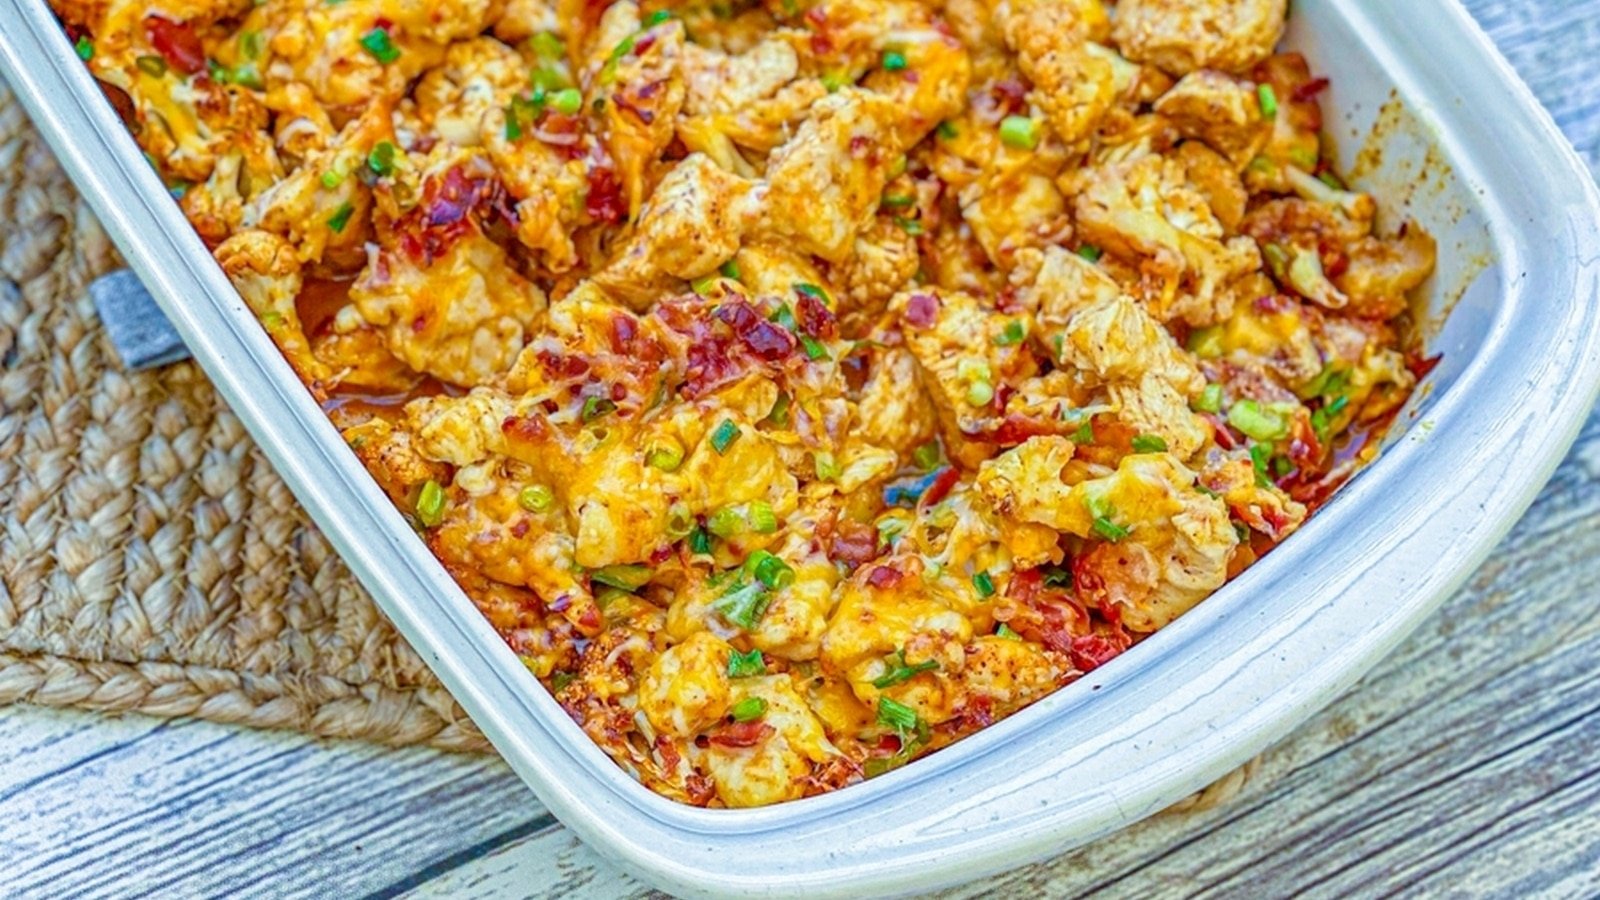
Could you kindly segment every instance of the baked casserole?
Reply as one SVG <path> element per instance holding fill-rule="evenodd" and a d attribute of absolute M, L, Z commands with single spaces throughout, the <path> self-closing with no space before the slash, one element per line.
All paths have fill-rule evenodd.
<path fill-rule="evenodd" d="M 557 0 L 52 0 L 68 34 L 224 271 L 361 460 L 512 649 L 596 743 L 651 790 L 693 805 L 754 806 L 830 791 L 888 771 L 985 727 L 1097 668 L 1197 604 L 1287 537 L 1366 461 L 1432 361 L 1420 356 L 1407 296 L 1433 272 L 1435 241 L 1412 222 L 1379 230 L 1375 198 L 1348 187 L 1330 165 L 1315 77 L 1301 56 L 1274 53 L 1285 24 L 1285 0 L 777 0 L 699 3 Z"/>

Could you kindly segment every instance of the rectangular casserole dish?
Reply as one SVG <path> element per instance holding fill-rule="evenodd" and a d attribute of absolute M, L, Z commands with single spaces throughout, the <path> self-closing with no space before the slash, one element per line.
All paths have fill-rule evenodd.
<path fill-rule="evenodd" d="M 0 0 L 0 66 L 88 200 L 229 403 L 374 597 L 546 806 L 596 849 L 647 881 L 678 894 L 857 894 L 924 889 L 972 878 L 1061 852 L 1153 813 L 1258 753 L 1349 686 L 1466 578 L 1531 501 L 1578 432 L 1600 385 L 1600 194 L 1554 125 L 1455 0 L 1376 4 L 1342 0 L 1297 4 L 1287 42 L 1333 82 L 1328 130 L 1340 141 L 1341 165 L 1379 197 L 1389 223 L 1415 217 L 1440 239 L 1440 269 L 1428 288 L 1429 348 L 1445 357 L 1392 431 L 1387 451 L 1286 544 L 1190 613 L 1100 669 L 1007 720 L 902 770 L 837 793 L 753 810 L 707 810 L 675 805 L 636 783 L 588 740 L 524 668 L 427 551 L 346 447 L 201 244 L 77 59 L 43 0 Z"/>

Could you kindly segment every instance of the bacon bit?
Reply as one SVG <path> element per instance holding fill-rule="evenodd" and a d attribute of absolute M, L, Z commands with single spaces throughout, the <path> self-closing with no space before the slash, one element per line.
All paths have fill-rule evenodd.
<path fill-rule="evenodd" d="M 1231 451 L 1241 446 L 1239 442 L 1233 435 L 1231 430 L 1217 414 L 1203 413 L 1199 415 L 1212 426 L 1216 442 L 1222 449 Z"/>
<path fill-rule="evenodd" d="M 664 768 L 669 771 L 676 770 L 680 765 L 682 758 L 674 743 L 668 736 L 663 734 L 657 736 L 654 746 L 660 756 Z"/>
<path fill-rule="evenodd" d="M 1442 354 L 1437 354 L 1431 357 L 1422 357 L 1409 354 L 1405 362 L 1408 369 L 1420 383 L 1442 362 Z"/>
<path fill-rule="evenodd" d="M 814 56 L 819 57 L 825 57 L 830 55 L 834 48 L 832 40 L 828 35 L 821 33 L 813 33 L 809 39 L 810 47 Z"/>
<path fill-rule="evenodd" d="M 884 590 L 890 590 L 898 586 L 903 577 L 901 571 L 889 566 L 877 566 L 869 575 L 867 581 L 872 587 Z"/>
<path fill-rule="evenodd" d="M 526 516 L 518 519 L 511 529 L 512 536 L 518 539 L 525 537 L 530 528 L 530 523 Z"/>
<path fill-rule="evenodd" d="M 651 29 L 633 43 L 631 54 L 635 56 L 642 56 L 656 43 L 657 39 L 655 30 Z"/>
<path fill-rule="evenodd" d="M 622 187 L 613 170 L 607 167 L 597 167 L 590 170 L 588 178 L 588 191 L 585 198 L 585 208 L 588 215 L 593 221 L 615 224 L 623 221 L 626 217 L 627 205 L 622 194 Z"/>
<path fill-rule="evenodd" d="M 856 135 L 851 137 L 849 144 L 849 149 L 852 157 L 859 159 L 866 157 L 872 146 L 872 139 L 864 135 Z"/>
<path fill-rule="evenodd" d="M 540 350 L 536 356 L 541 368 L 554 379 L 572 379 L 583 375 L 589 371 L 590 363 L 583 356 L 572 354 L 561 354 L 548 350 Z"/>
<path fill-rule="evenodd" d="M 484 223 L 498 207 L 503 207 L 503 186 L 497 178 L 469 176 L 461 166 L 454 166 L 441 176 L 431 177 L 424 182 L 422 201 L 395 224 L 401 250 L 414 260 L 428 265 L 476 227 L 482 233 Z"/>
<path fill-rule="evenodd" d="M 741 300 L 724 303 L 716 310 L 715 317 L 730 326 L 752 354 L 768 362 L 774 362 L 784 359 L 793 353 L 797 345 L 795 337 L 786 329 L 767 320 L 749 303 Z"/>
<path fill-rule="evenodd" d="M 660 565 L 670 559 L 674 551 L 675 545 L 668 543 L 660 546 L 655 549 L 648 558 L 648 564 L 652 566 Z"/>
<path fill-rule="evenodd" d="M 853 521 L 846 521 L 837 524 L 828 544 L 828 557 L 837 562 L 844 562 L 854 568 L 866 563 L 880 555 L 880 550 L 875 529 L 871 525 Z"/>
<path fill-rule="evenodd" d="M 919 508 L 928 508 L 944 499 L 960 480 L 960 473 L 955 467 L 951 466 L 942 470 L 924 492 L 919 502 Z"/>
<path fill-rule="evenodd" d="M 421 334 L 426 330 L 428 319 L 427 314 L 418 314 L 413 320 L 410 327 L 414 334 Z"/>
<path fill-rule="evenodd" d="M 1265 313 L 1278 313 L 1293 310 L 1296 304 L 1291 298 L 1280 294 L 1269 294 L 1258 298 L 1254 302 L 1255 308 Z"/>
<path fill-rule="evenodd" d="M 815 338 L 828 339 L 836 337 L 838 332 L 837 320 L 832 311 L 821 301 L 808 293 L 800 293 L 796 305 L 798 324 L 802 333 Z"/>
<path fill-rule="evenodd" d="M 716 795 L 714 782 L 707 776 L 696 772 L 685 778 L 685 787 L 688 802 L 697 806 L 708 806 Z"/>
<path fill-rule="evenodd" d="M 613 351 L 620 354 L 628 352 L 633 341 L 637 334 L 637 324 L 631 316 L 623 313 L 618 313 L 613 316 L 612 323 L 611 345 Z"/>
<path fill-rule="evenodd" d="M 1118 655 L 1127 648 L 1128 643 L 1098 633 L 1072 639 L 1068 652 L 1074 667 L 1086 673 L 1094 670 Z"/>
<path fill-rule="evenodd" d="M 541 443 L 548 439 L 550 432 L 548 423 L 543 416 L 508 416 L 501 424 L 502 433 L 510 440 L 532 443 Z"/>
<path fill-rule="evenodd" d="M 825 7 L 819 4 L 808 9 L 804 15 L 804 19 L 807 23 L 816 28 L 824 28 L 827 24 L 827 13 Z"/>
<path fill-rule="evenodd" d="M 754 746 L 776 731 L 772 726 L 760 721 L 736 722 L 723 724 L 704 735 L 710 745 L 731 748 L 746 748 Z"/>
<path fill-rule="evenodd" d="M 995 721 L 991 698 L 980 694 L 969 701 L 962 713 L 967 728 L 978 729 L 987 727 Z"/>
<path fill-rule="evenodd" d="M 143 22 L 150 45 L 174 68 L 191 75 L 196 74 L 205 69 L 206 57 L 202 42 L 192 26 L 187 22 L 174 21 L 157 15 L 146 16 Z"/>
<path fill-rule="evenodd" d="M 1293 102 L 1304 102 L 1312 99 L 1330 86 L 1330 80 L 1324 77 L 1319 77 L 1298 86 L 1290 95 Z"/>
<path fill-rule="evenodd" d="M 904 317 L 907 322 L 919 328 L 927 328 L 932 326 L 937 318 L 939 307 L 939 301 L 933 295 L 919 293 L 911 296 L 908 301 Z"/>

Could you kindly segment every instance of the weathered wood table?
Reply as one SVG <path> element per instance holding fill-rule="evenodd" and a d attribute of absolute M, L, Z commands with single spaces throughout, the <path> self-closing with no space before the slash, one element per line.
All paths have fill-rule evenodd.
<path fill-rule="evenodd" d="M 1529 514 L 1469 585 L 1360 685 L 1267 755 L 1239 800 L 1206 813 L 1173 814 L 1042 865 L 1018 869 L 1001 881 L 966 889 L 1057 895 L 1096 893 L 1137 896 L 1209 893 L 1346 895 L 1358 891 L 1507 895 L 1600 893 L 1600 514 L 1600 420 L 1598 415 Z M 575 841 L 497 759 L 392 750 L 185 721 L 125 719 L 15 707 L 0 711 L 0 895 L 51 897 L 137 894 L 314 896 L 638 894 L 646 891 Z M 1600 163 L 1600 0 L 1465 0 L 1593 166 Z"/>

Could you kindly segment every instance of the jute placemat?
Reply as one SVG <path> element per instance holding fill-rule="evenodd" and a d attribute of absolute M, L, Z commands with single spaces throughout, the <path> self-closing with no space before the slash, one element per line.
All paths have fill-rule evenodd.
<path fill-rule="evenodd" d="M 0 81 L 0 701 L 209 720 L 402 745 L 424 744 L 450 750 L 488 751 L 487 741 L 373 604 L 192 361 L 140 373 L 123 371 L 86 292 L 90 281 L 122 264 L 111 244 L 4 83 Z M 1255 770 L 1253 762 L 1173 808 L 1193 811 L 1226 802 L 1241 791 Z"/>

